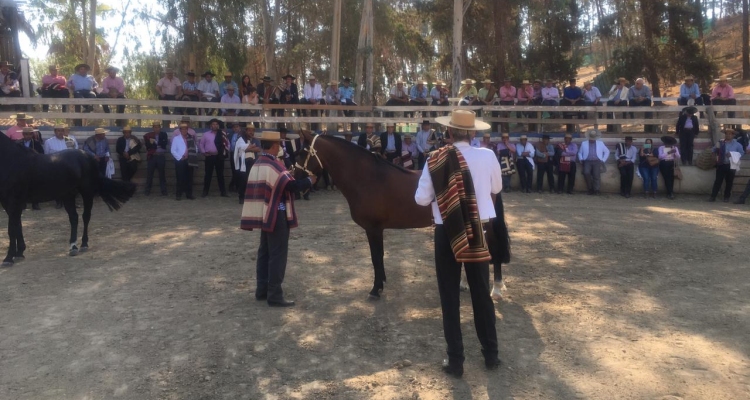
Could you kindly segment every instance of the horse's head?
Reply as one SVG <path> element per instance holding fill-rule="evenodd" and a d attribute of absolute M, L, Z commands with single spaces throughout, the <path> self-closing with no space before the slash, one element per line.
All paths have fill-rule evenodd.
<path fill-rule="evenodd" d="M 298 152 L 296 156 L 297 161 L 293 167 L 293 174 L 296 179 L 303 178 L 309 175 L 318 175 L 323 169 L 322 163 L 318 155 L 318 150 L 319 144 L 317 144 L 317 135 L 313 135 L 310 131 L 306 131 L 300 130 L 299 133 L 302 140 L 302 147 Z"/>

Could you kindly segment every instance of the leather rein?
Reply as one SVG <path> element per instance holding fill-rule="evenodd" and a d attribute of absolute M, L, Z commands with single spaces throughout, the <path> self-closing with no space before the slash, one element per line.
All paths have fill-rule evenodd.
<path fill-rule="evenodd" d="M 308 149 L 307 148 L 308 153 L 303 165 L 301 165 L 297 161 L 292 167 L 292 171 L 298 168 L 302 170 L 310 176 L 316 175 L 307 168 L 309 161 L 311 157 L 315 157 L 315 158 L 322 169 L 322 163 L 318 156 L 317 152 L 314 148 L 315 143 L 319 135 L 315 135 Z"/>

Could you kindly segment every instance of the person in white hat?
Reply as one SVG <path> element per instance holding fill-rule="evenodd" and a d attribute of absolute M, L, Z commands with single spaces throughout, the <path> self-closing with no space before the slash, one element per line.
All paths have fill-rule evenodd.
<path fill-rule="evenodd" d="M 339 82 L 335 80 L 331 80 L 328 85 L 325 92 L 325 104 L 330 105 L 340 105 Z"/>
<path fill-rule="evenodd" d="M 224 96 L 227 92 L 228 87 L 232 86 L 237 94 L 239 86 L 233 81 L 233 75 L 230 71 L 224 72 L 224 81 L 219 84 L 219 96 Z"/>
<path fill-rule="evenodd" d="M 106 138 L 106 133 L 110 132 L 102 128 L 96 128 L 93 135 L 84 141 L 83 150 L 94 157 L 98 163 L 100 176 L 104 177 L 106 174 L 107 163 L 110 157 L 109 145 Z"/>
<path fill-rule="evenodd" d="M 412 86 L 410 90 L 410 105 L 415 106 L 426 106 L 427 104 L 428 91 L 427 88 L 427 82 L 422 80 L 418 80 L 415 85 Z"/>
<path fill-rule="evenodd" d="M 693 76 L 686 76 L 684 79 L 684 83 L 680 87 L 680 92 L 678 100 L 678 105 L 703 105 L 703 100 L 701 96 L 701 92 L 700 87 Z M 688 104 L 691 100 L 694 104 Z"/>
<path fill-rule="evenodd" d="M 600 134 L 598 130 L 591 129 L 587 133 L 587 139 L 581 143 L 578 153 L 578 159 L 583 163 L 583 174 L 586 182 L 589 195 L 600 195 L 601 177 L 600 177 L 603 167 L 610 155 L 610 151 L 600 138 Z"/>
<path fill-rule="evenodd" d="M 119 69 L 110 65 L 104 70 L 108 74 L 102 81 L 102 86 L 101 84 L 102 91 L 96 96 L 99 98 L 114 98 L 125 99 L 125 85 L 123 79 L 117 76 Z M 125 109 L 125 105 L 117 105 L 117 113 L 123 113 Z M 109 113 L 110 109 L 108 105 L 101 105 L 105 113 Z"/>
<path fill-rule="evenodd" d="M 478 93 L 477 88 L 473 85 L 477 82 L 472 79 L 465 79 L 461 82 L 461 86 L 458 93 L 458 97 L 461 98 L 459 105 L 472 105 L 476 101 Z"/>
<path fill-rule="evenodd" d="M 78 141 L 71 135 L 66 136 L 66 125 L 59 124 L 54 126 L 54 136 L 48 139 L 44 143 L 44 153 L 49 155 L 68 149 L 78 149 Z"/>
<path fill-rule="evenodd" d="M 405 83 L 402 79 L 398 79 L 395 86 L 391 87 L 389 94 L 389 98 L 384 105 L 391 107 L 400 106 L 409 106 L 409 95 L 408 90 L 404 87 L 404 83 Z M 392 118 L 395 114 L 392 112 L 385 112 L 385 118 Z"/>
<path fill-rule="evenodd" d="M 285 299 L 282 287 L 286 271 L 290 229 L 298 226 L 293 194 L 311 187 L 317 181 L 314 176 L 296 181 L 282 162 L 274 156 L 280 152 L 281 133 L 277 132 L 264 131 L 260 137 L 262 151 L 249 173 L 247 183 L 247 189 L 242 210 L 241 229 L 246 230 L 260 229 L 260 244 L 257 254 L 255 299 L 261 301 L 266 301 L 270 307 L 286 307 L 295 306 L 294 302 Z"/>
<path fill-rule="evenodd" d="M 433 83 L 433 87 L 430 92 L 430 96 L 432 99 L 432 106 L 450 106 L 449 95 L 449 91 L 442 80 L 439 80 Z M 437 116 L 437 112 L 431 112 L 431 115 L 433 118 Z"/>
<path fill-rule="evenodd" d="M 486 365 L 489 370 L 499 367 L 497 335 L 495 325 L 495 310 L 489 287 L 489 261 L 491 257 L 484 238 L 482 224 L 489 221 L 497 216 L 492 196 L 502 192 L 501 168 L 494 153 L 487 149 L 470 147 L 469 140 L 472 132 L 489 129 L 490 125 L 476 119 L 474 112 L 466 110 L 454 110 L 449 117 L 437 117 L 437 122 L 447 127 L 453 143 L 431 154 L 422 173 L 415 196 L 416 204 L 431 207 L 435 224 L 434 236 L 436 272 L 443 316 L 443 324 L 448 356 L 443 365 L 443 369 L 447 374 L 457 377 L 463 376 L 464 349 L 461 331 L 460 300 L 460 285 L 462 264 L 464 262 L 467 280 L 471 293 L 474 318 Z M 463 187 L 451 183 L 458 174 L 464 178 Z M 472 227 L 473 235 L 465 229 L 468 223 Z M 474 195 L 476 202 L 464 201 Z M 457 196 L 445 196 L 446 192 L 457 193 Z M 465 160 L 466 169 L 460 166 Z M 466 221 L 463 215 L 470 215 Z"/>
<path fill-rule="evenodd" d="M 82 63 L 75 67 L 75 72 L 68 80 L 68 86 L 75 98 L 96 98 L 97 96 L 94 90 L 98 88 L 98 84 L 92 75 L 88 74 L 91 69 L 89 65 Z M 85 111 L 90 112 L 93 110 L 93 106 L 84 106 Z M 77 113 L 81 111 L 81 106 L 76 105 L 75 110 Z M 79 125 L 83 122 L 77 119 L 75 124 Z"/>
<path fill-rule="evenodd" d="M 324 103 L 324 94 L 321 86 L 314 75 L 309 75 L 306 83 L 304 84 L 303 89 L 304 99 L 300 99 L 300 104 L 318 105 Z M 318 123 L 310 123 L 310 130 L 316 131 L 320 128 Z M 310 115 L 314 117 L 318 116 L 318 110 L 311 110 Z M 306 110 L 300 110 L 300 115 L 305 116 L 307 115 Z"/>

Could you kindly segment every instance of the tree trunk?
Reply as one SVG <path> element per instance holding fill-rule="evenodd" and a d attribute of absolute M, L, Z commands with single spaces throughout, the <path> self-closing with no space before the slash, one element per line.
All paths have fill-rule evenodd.
<path fill-rule="evenodd" d="M 276 33 L 278 29 L 280 14 L 280 9 L 281 1 L 279 0 L 274 1 L 274 9 L 272 15 L 270 10 L 269 0 L 263 0 L 261 3 L 261 14 L 263 26 L 265 47 L 264 51 L 264 55 L 266 70 L 266 75 L 272 75 L 274 72 L 274 67 L 276 43 Z"/>
<path fill-rule="evenodd" d="M 462 44 L 463 40 L 462 36 L 463 30 L 463 12 L 464 0 L 454 0 L 453 21 L 453 37 L 452 60 L 452 90 L 455 97 L 457 95 L 461 85 L 460 83 L 462 79 L 462 69 L 463 59 Z"/>
<path fill-rule="evenodd" d="M 646 76 L 651 86 L 653 97 L 660 97 L 659 79 L 658 70 L 655 60 L 659 59 L 660 55 L 659 49 L 656 44 L 656 40 L 659 36 L 658 27 L 658 21 L 660 21 L 662 16 L 656 15 L 655 6 L 652 2 L 644 1 L 639 2 L 641 11 L 641 19 L 643 26 L 644 39 L 646 52 L 650 56 L 644 58 L 644 64 L 646 71 Z"/>
<path fill-rule="evenodd" d="M 355 62 L 355 101 L 357 104 L 370 105 L 372 102 L 373 78 L 373 19 L 372 0 L 364 0 L 362 11 L 358 44 Z"/>
<path fill-rule="evenodd" d="M 743 70 L 742 77 L 744 81 L 750 79 L 750 17 L 748 7 L 749 0 L 742 0 L 742 72 Z"/>
<path fill-rule="evenodd" d="M 89 27 L 88 52 L 87 63 L 91 66 L 92 70 L 96 68 L 96 16 L 97 0 L 90 0 L 90 9 L 89 14 L 90 20 Z"/>
<path fill-rule="evenodd" d="M 366 73 L 366 88 L 365 93 L 366 97 L 365 104 L 368 105 L 374 104 L 374 28 L 374 21 L 373 0 L 364 0 L 369 4 L 368 8 L 367 21 L 368 26 L 370 27 L 367 33 L 366 46 L 369 50 L 367 57 L 365 75 Z"/>
<path fill-rule="evenodd" d="M 506 69 L 506 63 L 508 50 L 509 46 L 507 40 L 505 32 L 509 19 L 507 0 L 494 0 L 493 19 L 494 24 L 493 24 L 495 39 L 494 53 L 497 57 L 496 62 L 496 69 L 493 74 L 496 82 L 501 82 L 507 74 Z"/>
<path fill-rule="evenodd" d="M 340 45 L 341 23 L 341 7 L 342 3 L 341 0 L 335 0 L 334 3 L 332 34 L 331 53 L 329 82 L 339 80 Z"/>

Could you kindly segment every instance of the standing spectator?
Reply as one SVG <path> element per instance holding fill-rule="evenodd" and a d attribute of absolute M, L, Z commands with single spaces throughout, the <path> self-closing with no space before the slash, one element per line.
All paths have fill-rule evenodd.
<path fill-rule="evenodd" d="M 19 144 L 31 150 L 35 153 L 40 154 L 44 154 L 44 147 L 41 141 L 34 135 L 39 133 L 32 127 L 23 127 L 22 132 L 23 138 L 18 141 Z M 38 202 L 32 202 L 32 210 L 39 210 L 41 209 Z"/>
<path fill-rule="evenodd" d="M 10 117 L 16 119 L 16 124 L 8 129 L 5 133 L 7 137 L 14 141 L 22 140 L 23 136 L 23 129 L 29 125 L 33 118 L 33 116 L 22 113 L 18 113 L 14 115 Z"/>
<path fill-rule="evenodd" d="M 391 162 L 400 157 L 402 153 L 402 138 L 400 133 L 394 132 L 395 128 L 395 124 L 390 122 L 386 124 L 386 131 L 380 135 L 380 141 L 382 145 L 380 153 L 385 159 Z"/>
<path fill-rule="evenodd" d="M 646 139 L 644 144 L 640 151 L 639 172 L 643 180 L 644 198 L 649 197 L 656 198 L 657 186 L 657 180 L 659 169 L 659 161 L 656 153 L 656 149 L 654 149 L 652 139 Z"/>
<path fill-rule="evenodd" d="M 128 182 L 130 182 L 137 171 L 140 160 L 140 150 L 142 146 L 141 142 L 136 137 L 132 135 L 132 130 L 130 126 L 125 126 L 122 131 L 123 135 L 116 141 L 116 151 L 119 157 L 119 161 L 122 180 Z"/>
<path fill-rule="evenodd" d="M 175 161 L 176 187 L 176 200 L 181 200 L 183 192 L 188 200 L 195 200 L 192 194 L 194 169 L 197 167 L 197 150 L 195 136 L 189 133 L 189 125 L 183 121 L 179 126 L 179 134 L 175 136 L 171 146 L 171 153 Z"/>
<path fill-rule="evenodd" d="M 247 177 L 251 169 L 258 154 L 261 150 L 261 145 L 259 140 L 255 136 L 255 127 L 249 124 L 242 133 L 241 137 L 237 140 L 233 154 L 235 179 L 237 183 L 237 192 L 239 196 L 239 203 L 243 204 L 246 191 Z"/>
<path fill-rule="evenodd" d="M 634 177 L 635 167 L 636 160 L 638 156 L 638 149 L 632 144 L 634 139 L 630 136 L 626 136 L 623 143 L 618 144 L 616 148 L 615 157 L 617 161 L 620 174 L 620 195 L 627 198 L 631 198 L 632 185 Z"/>
<path fill-rule="evenodd" d="M 576 79 L 572 78 L 569 81 L 569 85 L 563 89 L 563 99 L 561 99 L 559 104 L 562 106 L 578 106 L 584 104 L 583 90 L 576 85 Z M 577 114 L 579 119 L 585 118 L 585 112 L 581 113 L 569 112 L 563 112 L 563 117 L 567 119 Z M 573 132 L 574 128 L 574 124 L 566 124 L 566 132 Z"/>
<path fill-rule="evenodd" d="M 72 136 L 66 136 L 66 125 L 54 125 L 54 136 L 48 139 L 44 143 L 44 154 L 52 154 L 69 149 L 78 149 L 78 144 L 76 139 Z"/>
<path fill-rule="evenodd" d="M 652 103 L 651 99 L 652 95 L 650 88 L 644 84 L 643 78 L 639 78 L 635 81 L 635 85 L 628 90 L 628 105 L 631 107 L 651 107 Z M 648 124 L 644 126 L 646 132 L 650 132 L 653 130 L 653 126 Z M 652 116 L 652 112 L 645 112 L 645 119 L 650 119 Z M 634 113 L 630 113 L 631 118 L 634 118 Z"/>
<path fill-rule="evenodd" d="M 200 101 L 202 97 L 202 92 L 198 89 L 198 85 L 195 81 L 196 75 L 193 71 L 189 71 L 186 75 L 186 80 L 182 84 L 182 96 L 179 100 L 186 101 Z M 197 109 L 193 108 L 187 108 L 181 111 L 183 114 L 192 115 L 197 115 Z M 177 113 L 177 110 L 174 111 Z"/>
<path fill-rule="evenodd" d="M 71 76 L 68 81 L 68 86 L 72 91 L 75 98 L 96 98 L 97 96 L 94 90 L 98 87 L 98 84 L 94 78 L 94 77 L 89 74 L 91 67 L 87 64 L 83 63 L 76 66 L 75 69 L 76 73 Z M 87 105 L 89 106 L 84 106 L 84 111 L 89 112 L 93 111 L 93 106 Z M 76 119 L 75 122 L 78 126 L 82 125 L 82 119 Z M 81 112 L 81 106 L 75 105 L 75 112 Z"/>
<path fill-rule="evenodd" d="M 578 159 L 583 163 L 583 174 L 586 182 L 589 195 L 600 195 L 601 173 L 610 154 L 610 150 L 606 146 L 603 141 L 599 140 L 600 136 L 598 130 L 589 130 L 587 133 L 587 141 L 582 142 L 578 154 Z"/>
<path fill-rule="evenodd" d="M 521 135 L 519 144 L 516 145 L 516 163 L 519 175 L 521 190 L 524 193 L 531 193 L 533 181 L 533 172 L 535 168 L 534 158 L 535 152 L 534 146 L 528 142 L 528 138 L 527 135 Z"/>
<path fill-rule="evenodd" d="M 187 124 L 188 126 L 188 133 L 194 137 L 195 138 L 196 137 L 196 133 L 194 129 L 190 127 L 190 117 L 188 116 L 183 115 L 180 121 L 180 125 L 174 130 L 171 137 L 170 138 L 170 144 L 172 143 L 173 139 L 181 133 L 181 129 L 179 126 L 183 123 Z"/>
<path fill-rule="evenodd" d="M 38 92 L 42 98 L 70 98 L 70 92 L 67 87 L 67 79 L 63 76 L 58 74 L 58 65 L 50 65 L 48 68 L 49 74 L 43 76 L 41 86 L 38 90 Z M 49 104 L 43 104 L 42 108 L 43 112 L 49 112 Z M 62 111 L 67 113 L 67 105 L 62 105 Z"/>
<path fill-rule="evenodd" d="M 317 83 L 317 78 L 313 75 L 308 76 L 308 82 L 303 86 L 304 99 L 299 103 L 313 105 L 319 105 L 323 100 L 323 94 L 321 85 Z M 320 128 L 318 123 L 312 123 L 310 126 L 311 130 L 316 131 Z M 310 116 L 318 117 L 318 110 L 311 110 Z M 307 115 L 306 110 L 301 110 L 301 115 L 305 116 Z"/>
<path fill-rule="evenodd" d="M 741 196 L 733 203 L 736 204 L 745 204 L 746 199 L 750 196 L 750 181 L 748 181 L 744 190 Z M 750 154 L 750 145 L 748 145 L 745 150 L 745 154 Z"/>
<path fill-rule="evenodd" d="M 629 90 L 627 86 L 628 82 L 627 78 L 620 77 L 611 88 L 608 94 L 609 99 L 606 103 L 608 107 L 624 107 L 628 106 Z M 608 124 L 607 127 L 607 132 L 614 132 L 615 130 L 614 125 Z M 615 113 L 610 113 L 608 118 L 615 119 Z M 627 113 L 622 114 L 626 115 Z"/>
<path fill-rule="evenodd" d="M 219 84 L 212 78 L 215 76 L 212 71 L 206 71 L 202 76 L 203 79 L 200 80 L 196 87 L 199 92 L 200 90 L 200 101 L 205 102 L 213 102 L 217 103 L 220 101 L 219 88 Z M 205 109 L 206 115 L 213 115 L 216 110 L 212 108 L 210 109 Z"/>
<path fill-rule="evenodd" d="M 204 133 L 199 142 L 198 148 L 200 153 L 204 154 L 205 158 L 205 169 L 204 184 L 202 193 L 202 197 L 208 196 L 213 173 L 216 172 L 219 189 L 222 197 L 228 197 L 224 182 L 224 159 L 227 155 L 229 148 L 229 141 L 224 131 L 220 130 L 220 121 L 217 119 L 209 120 L 210 130 Z"/>
<path fill-rule="evenodd" d="M 241 100 L 235 93 L 235 87 L 231 85 L 226 85 L 225 89 L 226 93 L 221 97 L 220 104 L 240 104 Z M 237 116 L 237 109 L 221 108 L 221 116 Z"/>
<path fill-rule="evenodd" d="M 736 105 L 737 103 L 732 86 L 727 83 L 727 77 L 723 76 L 718 79 L 718 83 L 713 89 L 711 95 L 711 105 Z M 728 118 L 735 118 L 735 112 L 730 110 L 727 114 Z M 734 125 L 731 127 L 736 128 Z"/>
<path fill-rule="evenodd" d="M 110 65 L 109 67 L 104 70 L 109 75 L 102 80 L 102 86 L 101 84 L 102 91 L 96 96 L 99 98 L 125 99 L 125 87 L 123 79 L 117 76 L 119 69 Z M 117 113 L 123 113 L 125 109 L 125 105 L 117 105 Z M 109 113 L 110 109 L 108 105 L 104 104 L 102 107 L 105 113 Z"/>
<path fill-rule="evenodd" d="M 105 177 L 106 175 L 107 164 L 110 158 L 109 146 L 106 137 L 106 133 L 110 132 L 102 128 L 95 128 L 95 134 L 87 139 L 84 143 L 83 150 L 94 157 L 98 164 L 98 169 L 100 177 Z"/>
<path fill-rule="evenodd" d="M 691 105 L 704 105 L 699 86 L 695 81 L 693 76 L 688 76 L 684 78 L 684 83 L 680 85 L 680 92 L 678 100 L 678 105 L 684 105 L 682 106 Z M 688 103 L 692 101 L 693 104 Z"/>
<path fill-rule="evenodd" d="M 713 151 L 716 155 L 717 159 L 716 176 L 709 201 L 714 202 L 724 182 L 724 191 L 723 202 L 729 202 L 731 195 L 735 175 L 739 166 L 739 158 L 745 153 L 745 149 L 735 138 L 736 131 L 732 129 L 728 129 L 723 131 L 725 135 L 724 140 L 720 141 L 714 146 Z"/>
<path fill-rule="evenodd" d="M 339 105 L 340 103 L 339 82 L 335 80 L 331 80 L 328 85 L 325 92 L 325 105 Z"/>
<path fill-rule="evenodd" d="M 675 198 L 674 193 L 675 165 L 676 159 L 680 158 L 680 153 L 676 146 L 677 140 L 671 136 L 662 136 L 661 139 L 663 145 L 658 148 L 657 155 L 659 159 L 659 170 L 663 177 L 667 194 L 667 198 L 671 200 Z"/>
<path fill-rule="evenodd" d="M 550 193 L 554 193 L 555 191 L 553 157 L 555 153 L 555 148 L 550 142 L 550 135 L 544 134 L 536 148 L 534 158 L 537 170 L 537 174 L 536 178 L 537 182 L 537 193 L 543 193 L 544 176 L 547 175 L 547 181 Z"/>
<path fill-rule="evenodd" d="M 147 179 L 144 194 L 149 197 L 151 191 L 154 172 L 158 169 L 161 195 L 166 197 L 167 193 L 165 171 L 165 156 L 169 142 L 169 138 L 166 132 L 161 131 L 161 122 L 156 121 L 152 123 L 152 131 L 143 136 L 143 140 L 147 153 Z"/>
<path fill-rule="evenodd" d="M 237 142 L 245 135 L 245 130 L 241 127 L 239 123 L 235 122 L 231 122 L 227 124 L 232 130 L 232 131 L 228 133 L 229 139 L 229 151 L 228 155 L 232 155 L 232 157 L 228 157 L 230 162 L 230 170 L 232 173 L 228 188 L 229 191 L 234 191 L 242 188 L 235 178 L 236 160 L 234 156 Z"/>
<path fill-rule="evenodd" d="M 219 97 L 223 96 L 227 94 L 227 90 L 230 86 L 237 92 L 238 85 L 232 80 L 233 74 L 228 71 L 224 73 L 224 81 L 219 84 Z"/>
<path fill-rule="evenodd" d="M 697 109 L 692 106 L 683 109 L 678 119 L 676 127 L 676 132 L 679 139 L 681 158 L 682 165 L 692 165 L 694 156 L 693 154 L 694 144 L 694 139 L 699 135 L 699 122 L 696 115 Z"/>
<path fill-rule="evenodd" d="M 501 166 L 503 189 L 506 193 L 512 192 L 511 183 L 512 175 L 516 173 L 515 157 L 516 151 L 516 146 L 510 142 L 509 135 L 508 133 L 501 133 L 501 141 L 496 148 L 496 153 Z"/>
<path fill-rule="evenodd" d="M 557 146 L 555 156 L 557 159 L 558 171 L 557 194 L 562 194 L 564 189 L 566 193 L 572 195 L 575 186 L 576 170 L 576 158 L 578 151 L 578 147 L 572 140 L 572 134 L 566 133 L 564 137 L 564 142 Z M 565 185 L 566 179 L 567 177 L 567 188 Z"/>
<path fill-rule="evenodd" d="M 171 68 L 166 68 L 165 72 L 165 76 L 160 79 L 156 85 L 156 89 L 159 95 L 159 99 L 163 101 L 174 101 L 183 99 L 183 85 L 178 78 L 174 76 L 174 70 Z M 192 77 L 192 94 L 197 99 L 199 95 L 194 92 L 196 92 L 194 81 L 195 75 L 193 72 Z M 162 113 L 166 115 L 170 115 L 170 108 L 167 106 L 162 106 Z M 174 112 L 176 114 L 180 114 L 181 110 L 175 107 Z"/>
<path fill-rule="evenodd" d="M 431 146 L 428 142 L 432 134 L 432 130 L 430 128 L 431 125 L 429 120 L 424 120 L 420 126 L 420 130 L 416 133 L 416 143 L 418 154 L 418 169 L 421 170 L 423 169 L 426 158 L 426 154 L 430 151 Z"/>

